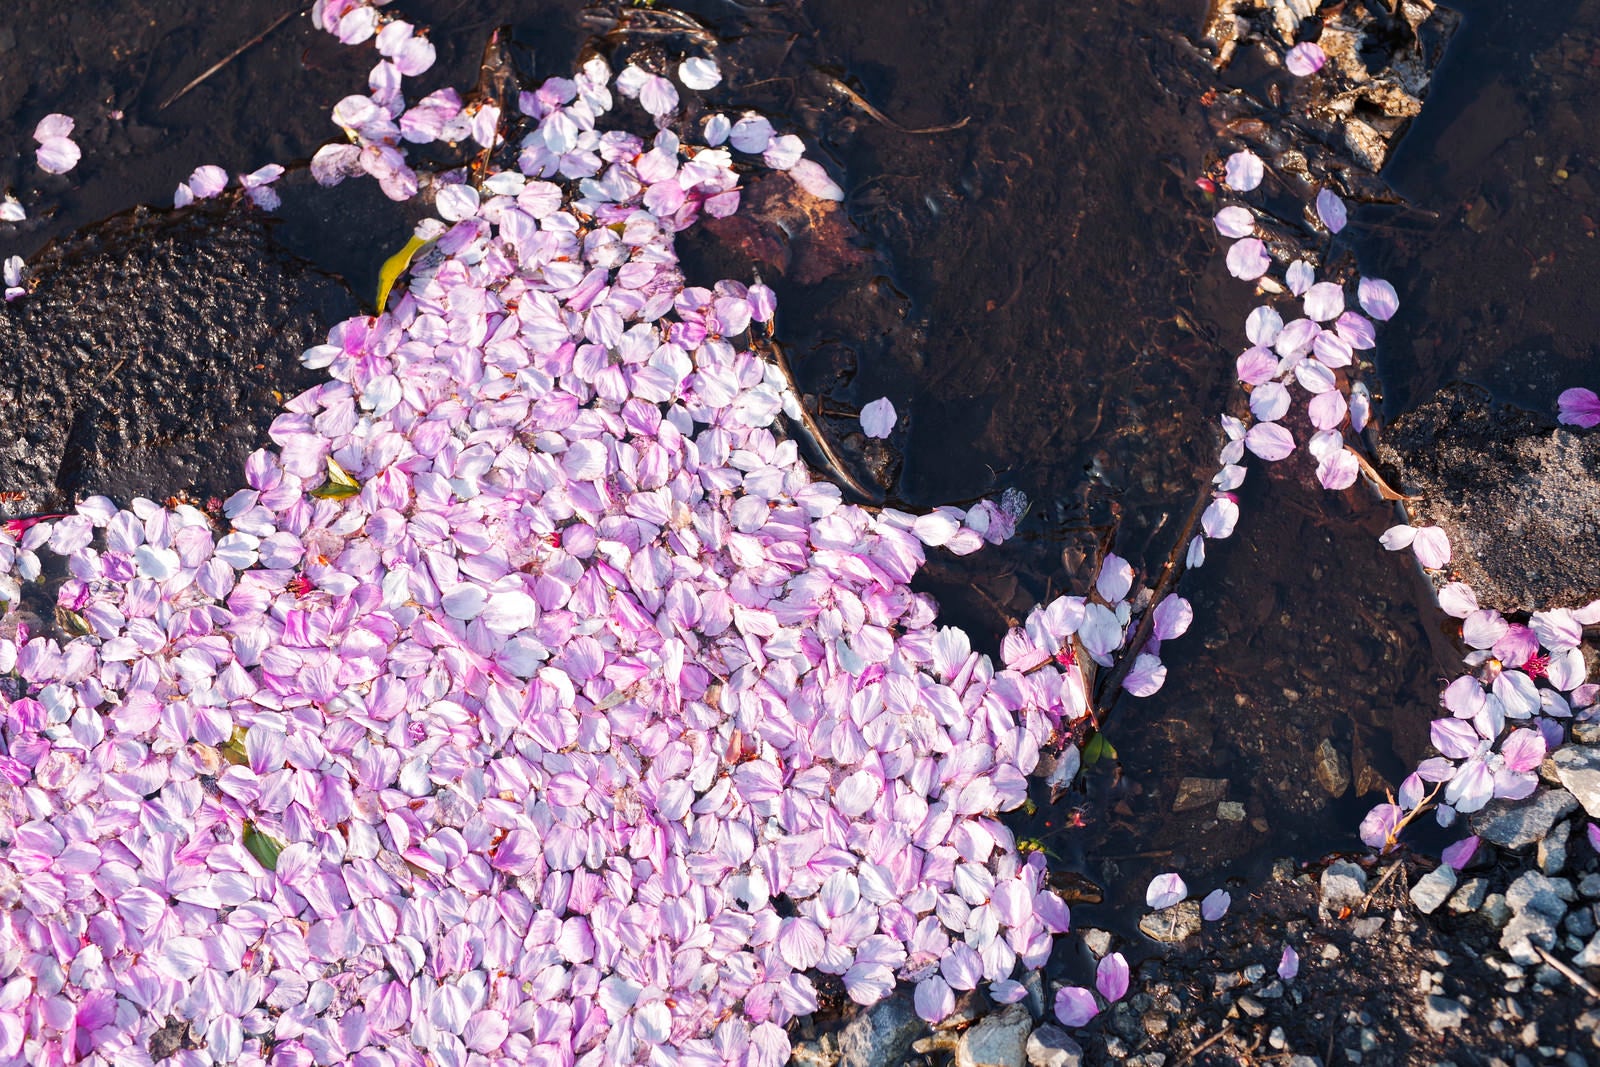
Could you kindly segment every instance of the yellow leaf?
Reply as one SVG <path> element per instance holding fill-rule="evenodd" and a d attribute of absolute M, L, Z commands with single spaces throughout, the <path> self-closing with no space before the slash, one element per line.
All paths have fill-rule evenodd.
<path fill-rule="evenodd" d="M 387 259 L 380 268 L 378 289 L 376 299 L 376 310 L 381 314 L 385 309 L 387 300 L 394 285 L 416 256 L 434 244 L 434 240 L 425 240 L 413 235 L 402 249 Z"/>

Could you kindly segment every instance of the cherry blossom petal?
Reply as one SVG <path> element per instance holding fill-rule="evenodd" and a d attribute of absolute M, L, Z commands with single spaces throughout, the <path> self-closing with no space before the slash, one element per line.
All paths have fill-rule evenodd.
<path fill-rule="evenodd" d="M 1162 910 L 1178 903 L 1187 897 L 1188 889 L 1182 877 L 1174 871 L 1155 876 L 1149 884 L 1146 894 L 1146 902 L 1149 907 L 1156 910 Z"/>
<path fill-rule="evenodd" d="M 1225 162 L 1226 183 L 1229 187 L 1240 192 L 1251 191 L 1261 184 L 1264 174 L 1264 169 L 1261 159 L 1253 152 L 1246 149 L 1231 154 Z"/>
<path fill-rule="evenodd" d="M 863 432 L 867 437 L 880 439 L 889 437 L 897 421 L 897 413 L 891 401 L 887 398 L 879 398 L 868 403 L 861 409 L 860 420 Z"/>

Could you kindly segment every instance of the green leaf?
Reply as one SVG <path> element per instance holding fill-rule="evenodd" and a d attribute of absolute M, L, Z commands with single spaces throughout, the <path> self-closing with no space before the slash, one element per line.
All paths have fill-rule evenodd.
<path fill-rule="evenodd" d="M 328 473 L 326 481 L 320 486 L 310 492 L 311 496 L 323 499 L 343 499 L 357 495 L 361 489 L 360 483 L 347 472 L 342 467 L 333 457 L 329 456 L 326 461 Z"/>
<path fill-rule="evenodd" d="M 1092 765 L 1104 758 L 1117 759 L 1117 751 L 1106 738 L 1104 734 L 1097 732 L 1087 741 L 1082 750 L 1082 761 L 1084 766 Z"/>
<path fill-rule="evenodd" d="M 275 870 L 278 859 L 285 845 L 260 831 L 254 824 L 247 821 L 244 825 L 242 841 L 245 848 L 268 870 Z"/>
<path fill-rule="evenodd" d="M 394 285 L 416 256 L 434 244 L 434 240 L 424 240 L 412 235 L 404 247 L 386 260 L 380 268 L 378 288 L 376 298 L 376 309 L 380 315 L 385 309 L 387 300 Z"/>

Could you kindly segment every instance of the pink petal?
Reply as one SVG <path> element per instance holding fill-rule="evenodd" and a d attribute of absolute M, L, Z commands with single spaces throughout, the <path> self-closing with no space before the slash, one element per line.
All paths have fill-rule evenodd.
<path fill-rule="evenodd" d="M 53 113 L 44 117 L 37 125 L 33 135 L 35 140 L 41 143 L 50 139 L 70 137 L 75 127 L 75 120 L 69 116 L 59 113 Z"/>
<path fill-rule="evenodd" d="M 1222 208 L 1214 217 L 1215 227 L 1222 236 L 1230 238 L 1242 238 L 1252 234 L 1254 227 L 1254 217 L 1248 209 L 1237 205 Z"/>
<path fill-rule="evenodd" d="M 1311 286 L 1303 298 L 1306 317 L 1321 322 L 1336 319 L 1345 310 L 1345 299 L 1342 287 L 1332 282 L 1321 282 Z"/>
<path fill-rule="evenodd" d="M 1230 273 L 1243 280 L 1253 280 L 1265 274 L 1271 265 L 1271 258 L 1267 253 L 1263 242 L 1257 238 L 1248 238 L 1235 242 L 1228 251 L 1226 261 Z"/>
<path fill-rule="evenodd" d="M 1266 422 L 1253 425 L 1246 436 L 1246 445 L 1249 450 L 1261 458 L 1270 462 L 1274 462 L 1284 459 L 1294 451 L 1295 446 L 1292 434 L 1286 428 L 1275 422 Z"/>
<path fill-rule="evenodd" d="M 1451 549 L 1447 535 L 1439 527 L 1426 527 L 1418 529 L 1412 548 L 1419 562 L 1425 569 L 1440 569 L 1447 565 L 1451 558 Z"/>
<path fill-rule="evenodd" d="M 1286 981 L 1294 979 L 1299 971 L 1299 956 L 1292 946 L 1286 945 L 1283 951 L 1277 971 L 1280 978 Z"/>
<path fill-rule="evenodd" d="M 1358 285 L 1358 299 L 1361 306 L 1372 318 L 1387 322 L 1398 310 L 1398 295 L 1391 283 L 1381 279 L 1362 277 Z"/>
<path fill-rule="evenodd" d="M 1252 190 L 1259 186 L 1264 176 L 1264 168 L 1262 162 L 1256 154 L 1248 150 L 1242 150 L 1229 156 L 1225 164 L 1226 184 L 1236 191 L 1244 192 Z"/>
<path fill-rule="evenodd" d="M 1129 984 L 1129 967 L 1122 953 L 1116 952 L 1102 958 L 1097 968 L 1096 979 L 1096 987 L 1104 998 L 1109 1002 L 1116 1002 L 1126 994 Z"/>
<path fill-rule="evenodd" d="M 1291 48 L 1285 57 L 1284 66 L 1295 77 L 1306 77 L 1320 70 L 1326 62 L 1326 55 L 1319 45 L 1307 41 Z"/>
<path fill-rule="evenodd" d="M 1056 1017 L 1063 1025 L 1074 1028 L 1085 1026 L 1099 1012 L 1092 991 L 1082 987 L 1066 987 L 1059 990 L 1056 996 L 1054 1006 Z"/>
<path fill-rule="evenodd" d="M 1201 903 L 1201 911 L 1202 919 L 1206 921 L 1216 921 L 1225 915 L 1231 904 L 1231 895 L 1222 889 L 1216 889 L 1206 896 Z"/>
<path fill-rule="evenodd" d="M 861 410 L 860 417 L 863 433 L 870 438 L 887 438 L 896 424 L 897 414 L 891 401 L 887 398 L 879 398 L 868 403 Z"/>
<path fill-rule="evenodd" d="M 63 137 L 53 137 L 42 142 L 36 152 L 36 160 L 39 167 L 47 172 L 55 174 L 62 174 L 74 169 L 81 157 L 81 151 L 75 142 Z"/>
<path fill-rule="evenodd" d="M 1157 656 L 1147 653 L 1140 653 L 1124 681 L 1124 687 L 1129 694 L 1136 697 L 1147 697 L 1161 690 L 1167 675 L 1167 669 Z"/>
<path fill-rule="evenodd" d="M 1174 872 L 1157 875 L 1148 885 L 1146 895 L 1147 905 L 1152 909 L 1161 910 L 1178 903 L 1187 897 L 1188 891 L 1186 884 L 1180 875 Z"/>
<path fill-rule="evenodd" d="M 1329 189 L 1325 188 L 1318 191 L 1315 204 L 1317 214 L 1330 233 L 1337 234 L 1344 228 L 1347 222 L 1347 211 L 1343 201 Z"/>
<path fill-rule="evenodd" d="M 1481 840 L 1474 834 L 1444 849 L 1441 858 L 1446 865 L 1458 871 L 1464 868 L 1474 858 Z"/>
<path fill-rule="evenodd" d="M 916 987 L 913 1000 L 915 1009 L 919 1017 L 930 1023 L 938 1023 L 949 1015 L 954 1009 L 954 993 L 949 985 L 939 975 L 934 975 L 919 982 Z"/>
<path fill-rule="evenodd" d="M 1565 390 L 1558 396 L 1558 418 L 1561 423 L 1586 428 L 1592 428 L 1600 423 L 1600 396 L 1590 389 L 1578 387 Z"/>
<path fill-rule="evenodd" d="M 1358 480 L 1360 467 L 1356 457 L 1347 449 L 1342 449 L 1332 453 L 1318 463 L 1317 472 L 1319 483 L 1328 491 L 1338 491 L 1350 488 Z"/>

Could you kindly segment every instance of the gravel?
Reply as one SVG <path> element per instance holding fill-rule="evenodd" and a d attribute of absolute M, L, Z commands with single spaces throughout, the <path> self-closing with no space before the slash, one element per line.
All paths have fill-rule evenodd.
<path fill-rule="evenodd" d="M 1026 1042 L 1025 1051 L 1030 1067 L 1081 1067 L 1083 1060 L 1083 1050 L 1065 1030 L 1051 1024 L 1045 1024 L 1034 1030 Z"/>
<path fill-rule="evenodd" d="M 1327 910 L 1336 913 L 1341 907 L 1357 905 L 1365 895 L 1367 888 L 1367 877 L 1365 871 L 1356 864 L 1341 860 L 1330 864 L 1321 875 L 1320 886 L 1322 903 Z"/>
<path fill-rule="evenodd" d="M 1429 915 L 1439 908 L 1456 888 L 1457 878 L 1455 870 L 1447 865 L 1442 865 L 1418 880 L 1410 889 L 1410 897 L 1419 910 Z"/>
<path fill-rule="evenodd" d="M 1424 1018 L 1429 1028 L 1437 1032 L 1457 1028 L 1467 1019 L 1468 1009 L 1458 1000 L 1436 995 L 1429 995 L 1424 1006 Z"/>
<path fill-rule="evenodd" d="M 1577 800 L 1591 817 L 1600 818 L 1600 747 L 1569 744 L 1558 749 L 1551 757 L 1556 776 Z"/>
<path fill-rule="evenodd" d="M 1554 917 L 1539 911 L 1529 910 L 1512 916 L 1505 926 L 1500 939 L 1500 945 L 1515 962 L 1526 965 L 1542 962 L 1534 946 L 1550 949 L 1556 944 L 1558 916 Z"/>
<path fill-rule="evenodd" d="M 1450 910 L 1459 914 L 1475 912 L 1482 907 L 1488 894 L 1489 884 L 1487 878 L 1478 876 L 1461 883 L 1449 903 Z"/>
<path fill-rule="evenodd" d="M 1518 801 L 1495 800 L 1472 816 L 1470 821 L 1473 832 L 1485 840 L 1502 848 L 1517 849 L 1534 844 L 1544 838 L 1555 824 L 1578 807 L 1578 800 L 1566 789 L 1557 788 L 1539 791 L 1529 798 Z"/>
<path fill-rule="evenodd" d="M 984 1018 L 962 1035 L 956 1054 L 957 1067 L 1023 1067 L 1026 1061 L 1026 1048 L 1033 1026 L 1033 1020 L 1027 1009 L 1019 1004 L 1012 1004 L 996 1014 Z"/>

